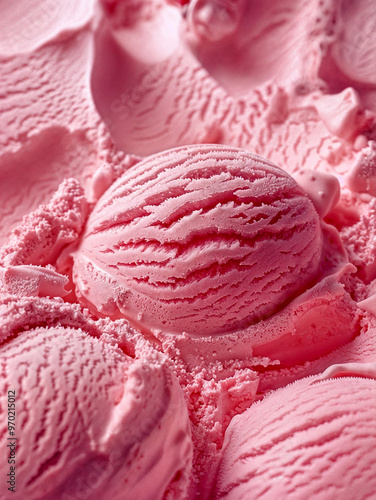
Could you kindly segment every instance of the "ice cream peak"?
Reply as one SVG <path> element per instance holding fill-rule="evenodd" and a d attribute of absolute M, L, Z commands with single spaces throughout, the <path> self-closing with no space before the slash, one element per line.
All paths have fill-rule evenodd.
<path fill-rule="evenodd" d="M 267 160 L 238 149 L 215 145 L 197 145 L 179 148 L 149 157 L 131 168 L 102 196 L 89 218 L 80 246 L 74 254 L 74 279 L 78 294 L 83 301 L 103 314 L 114 316 L 122 315 L 145 326 L 173 333 L 187 332 L 196 336 L 234 331 L 273 314 L 309 286 L 317 271 L 322 251 L 322 236 L 320 219 L 310 199 L 289 175 Z"/>

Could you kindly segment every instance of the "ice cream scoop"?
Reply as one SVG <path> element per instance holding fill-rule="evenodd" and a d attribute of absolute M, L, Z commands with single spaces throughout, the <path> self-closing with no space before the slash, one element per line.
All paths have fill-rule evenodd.
<path fill-rule="evenodd" d="M 205 335 L 233 331 L 272 315 L 309 286 L 315 278 L 320 260 L 323 240 L 319 216 L 309 198 L 289 175 L 267 160 L 235 148 L 216 145 L 196 145 L 176 149 L 152 156 L 135 165 L 107 190 L 92 211 L 79 247 L 73 254 L 74 262 L 73 276 L 78 296 L 95 311 L 114 317 L 123 316 L 151 329 L 161 329 L 166 332 Z"/>
<path fill-rule="evenodd" d="M 0 470 L 5 483 L 10 465 L 8 461 L 14 459 L 16 466 L 16 481 L 15 492 L 3 487 L 1 499 L 53 500 L 67 498 L 121 499 L 126 498 L 161 499 L 168 491 L 176 497 L 183 497 L 190 471 L 192 447 L 188 417 L 183 395 L 178 383 L 161 358 L 151 355 L 141 360 L 134 360 L 117 348 L 74 328 L 40 328 L 23 333 L 4 344 L 0 350 L 1 369 L 0 394 L 1 415 L 0 440 L 3 451 Z M 10 428 L 7 423 L 9 395 L 15 408 L 15 417 Z M 12 450 L 6 445 L 15 442 Z M 7 486 L 12 489 L 11 481 Z"/>
<path fill-rule="evenodd" d="M 307 378 L 274 392 L 240 416 L 234 417 L 227 431 L 215 489 L 212 498 L 221 499 L 273 500 L 277 498 L 287 498 L 291 500 L 306 498 L 362 500 L 373 497 L 376 490 L 376 457 L 374 452 L 376 444 L 376 379 L 366 376 L 372 372 L 360 369 L 359 375 L 352 365 L 346 377 L 334 379 Z"/>

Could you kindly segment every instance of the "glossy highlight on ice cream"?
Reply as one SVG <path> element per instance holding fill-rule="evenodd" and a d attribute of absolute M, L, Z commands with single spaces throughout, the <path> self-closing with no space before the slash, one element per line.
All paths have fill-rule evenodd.
<path fill-rule="evenodd" d="M 206 335 L 232 331 L 257 322 L 279 310 L 312 283 L 319 266 L 322 249 L 322 235 L 319 217 L 311 201 L 292 178 L 270 162 L 241 150 L 215 145 L 198 145 L 165 152 L 146 159 L 129 170 L 102 196 L 89 217 L 81 243 L 74 255 L 74 278 L 77 294 L 103 314 L 116 316 L 120 314 L 149 328 L 161 329 L 167 332 Z"/>

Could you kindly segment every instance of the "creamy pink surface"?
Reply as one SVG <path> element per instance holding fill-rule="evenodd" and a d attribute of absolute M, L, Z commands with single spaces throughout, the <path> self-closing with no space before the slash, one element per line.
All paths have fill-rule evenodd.
<path fill-rule="evenodd" d="M 81 242 L 74 254 L 73 279 L 79 299 L 96 313 L 113 317 L 125 317 L 157 336 L 164 344 L 170 342 L 168 334 L 182 337 L 176 342 L 184 358 L 200 353 L 211 360 L 213 351 L 219 359 L 254 358 L 254 364 L 269 364 L 256 358 L 267 356 L 277 363 L 293 364 L 302 359 L 313 359 L 352 339 L 358 331 L 356 305 L 340 283 L 343 274 L 356 271 L 348 262 L 336 231 L 321 222 L 311 201 L 291 177 L 274 165 L 258 157 L 237 149 L 221 146 L 203 145 L 185 147 L 155 155 L 137 164 L 119 178 L 97 203 L 89 217 Z M 326 205 L 326 213 L 338 199 L 338 181 L 327 174 L 318 174 L 324 201 L 315 198 L 316 205 Z M 193 339 L 181 336 L 187 332 Z M 313 189 L 307 188 L 314 199 Z"/>
<path fill-rule="evenodd" d="M 19 1 L 1 2 L 0 81 L 0 355 L 5 372 L 2 381 L 0 424 L 5 426 L 7 385 L 17 384 L 19 424 L 16 494 L 9 498 L 57 499 L 65 488 L 77 498 L 138 498 L 201 499 L 244 494 L 245 498 L 308 497 L 357 499 L 374 497 L 376 314 L 376 91 L 374 45 L 376 29 L 376 8 L 373 0 L 264 0 L 183 0 Z M 257 179 L 251 182 L 237 162 L 240 157 L 257 165 Z M 137 450 L 126 445 L 135 433 L 139 437 Z M 5 451 L 0 467 L 6 473 Z M 252 243 L 265 237 L 262 248 Z M 0 497 L 8 492 L 2 483 Z M 182 147 L 179 153 L 165 150 Z"/>
<path fill-rule="evenodd" d="M 77 293 L 102 314 L 116 316 L 118 312 L 150 329 L 161 329 L 166 332 L 205 335 L 231 331 L 256 322 L 274 313 L 311 284 L 317 273 L 322 252 L 322 233 L 319 218 L 311 202 L 291 177 L 269 162 L 240 150 L 224 147 L 203 145 L 184 148 L 161 154 L 139 163 L 123 175 L 101 198 L 90 215 L 80 246 L 74 254 L 74 278 Z"/>
<path fill-rule="evenodd" d="M 16 425 L 17 445 L 16 450 L 17 478 L 16 495 L 12 492 L 2 493 L 1 498 L 36 499 L 79 498 L 84 495 L 97 499 L 116 498 L 162 498 L 167 490 L 178 496 L 183 496 L 188 482 L 192 449 L 188 416 L 182 392 L 176 380 L 161 358 L 152 353 L 141 360 L 133 359 L 115 347 L 78 329 L 59 326 L 48 328 L 36 326 L 28 331 L 24 331 L 0 347 L 2 374 L 0 393 L 1 407 L 7 407 L 7 391 L 11 385 L 16 395 Z M 5 419 L 0 431 L 3 449 L 7 450 L 7 431 Z M 8 468 L 5 450 L 0 468 L 5 477 Z M 25 327 L 38 323 L 37 307 Z M 28 306 L 24 299 L 19 299 L 18 308 Z M 3 309 L 12 302 L 10 298 L 1 305 Z"/>
<path fill-rule="evenodd" d="M 94 10 L 94 1 L 84 0 L 79 5 L 73 1 L 64 2 L 48 0 L 43 2 L 22 0 L 13 4 L 2 0 L 0 4 L 2 15 L 0 26 L 1 33 L 0 50 L 1 91 L 0 96 L 0 191 L 2 202 L 0 209 L 0 244 L 4 243 L 10 230 L 17 225 L 28 212 L 47 202 L 63 179 L 74 175 L 84 183 L 96 170 L 99 155 L 100 119 L 97 114 L 90 95 L 90 61 L 92 50 L 92 38 L 90 27 Z"/>
<path fill-rule="evenodd" d="M 365 49 L 372 54 L 372 26 L 375 16 L 373 2 L 360 2 L 356 7 L 332 0 L 296 3 L 290 0 L 258 2 L 201 0 L 189 2 L 185 16 L 177 3 L 159 1 L 152 10 L 149 2 L 101 2 L 108 6 L 96 32 L 94 62 L 91 82 L 94 100 L 101 115 L 106 121 L 116 143 L 125 150 L 143 155 L 189 143 L 210 142 L 230 144 L 264 156 L 291 173 L 302 167 L 344 173 L 354 160 L 354 145 L 374 138 L 376 93 L 371 84 L 355 86 L 353 79 L 339 70 L 335 54 L 340 50 L 366 73 L 372 74 L 372 57 L 364 57 Z M 356 30 L 360 30 L 367 19 L 368 30 L 362 33 L 361 47 L 350 41 L 354 27 L 349 21 L 351 8 L 357 16 Z M 135 5 L 145 5 L 137 11 Z"/>
<path fill-rule="evenodd" d="M 307 378 L 274 392 L 240 416 L 235 417 L 227 430 L 213 498 L 244 499 L 265 499 L 286 498 L 294 500 L 307 497 L 327 500 L 335 498 L 346 498 L 350 500 L 372 498 L 376 490 L 376 458 L 374 452 L 376 444 L 376 371 L 374 362 L 367 371 L 360 366 L 360 373 L 356 366 L 342 367 L 343 378 Z M 335 375 L 337 371 L 331 370 L 327 375 Z M 340 368 L 336 374 L 342 374 Z"/>

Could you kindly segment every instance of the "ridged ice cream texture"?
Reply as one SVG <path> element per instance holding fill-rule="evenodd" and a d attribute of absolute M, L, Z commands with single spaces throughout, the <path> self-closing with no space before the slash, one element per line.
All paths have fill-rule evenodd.
<path fill-rule="evenodd" d="M 309 377 L 272 393 L 241 415 L 234 417 L 227 430 L 213 498 L 220 499 L 273 500 L 277 499 L 300 500 L 306 498 L 325 500 L 343 499 L 350 500 L 364 500 L 374 498 L 376 489 L 376 380 L 355 372 L 346 377 L 322 379 L 318 377 Z"/>
<path fill-rule="evenodd" d="M 115 317 L 119 315 L 140 323 L 145 327 L 176 333 L 186 332 L 195 335 L 207 335 L 237 330 L 272 315 L 312 284 L 319 265 L 322 248 L 322 234 L 319 216 L 306 194 L 289 175 L 267 160 L 239 149 L 216 145 L 195 145 L 172 150 L 149 157 L 134 166 L 107 190 L 92 211 L 79 247 L 74 253 L 73 277 L 78 297 L 98 312 Z"/>
<path fill-rule="evenodd" d="M 17 482 L 16 494 L 3 490 L 2 499 L 54 500 L 68 498 L 93 498 L 97 500 L 130 498 L 161 499 L 169 488 L 183 495 L 190 471 L 192 448 L 188 416 L 182 392 L 175 377 L 160 359 L 147 357 L 142 360 L 132 359 L 117 348 L 92 337 L 77 329 L 57 327 L 53 328 L 36 328 L 9 341 L 0 348 L 1 375 L 0 388 L 0 406 L 3 417 L 0 427 L 0 440 L 3 451 L 0 470 L 4 479 L 9 469 L 6 458 L 8 430 L 5 416 L 9 389 L 15 391 L 16 417 L 15 421 Z"/>

